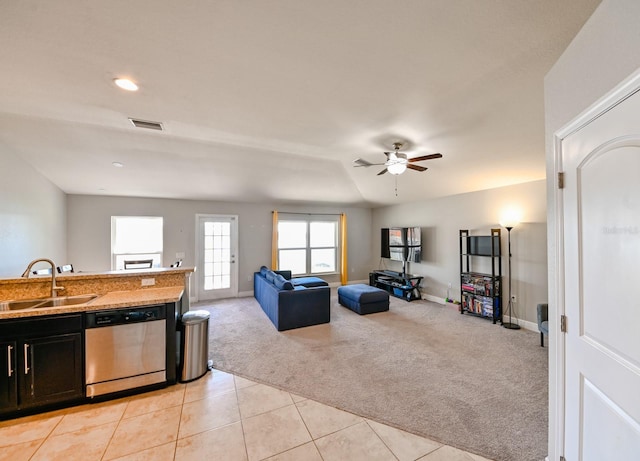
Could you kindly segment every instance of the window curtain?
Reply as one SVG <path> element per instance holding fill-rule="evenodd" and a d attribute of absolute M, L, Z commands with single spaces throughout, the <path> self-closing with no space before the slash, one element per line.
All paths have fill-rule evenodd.
<path fill-rule="evenodd" d="M 278 263 L 278 213 L 275 209 L 272 213 L 272 241 L 271 264 L 271 270 L 279 270 Z"/>
<path fill-rule="evenodd" d="M 346 285 L 348 280 L 347 248 L 347 225 L 346 214 L 342 213 L 340 216 L 339 227 L 340 225 L 340 240 L 341 244 L 340 259 L 340 280 L 342 285 Z"/>

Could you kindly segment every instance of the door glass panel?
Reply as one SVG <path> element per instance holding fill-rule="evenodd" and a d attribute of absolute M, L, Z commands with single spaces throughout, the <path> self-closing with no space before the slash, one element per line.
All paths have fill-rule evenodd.
<path fill-rule="evenodd" d="M 229 275 L 231 272 L 231 224 L 228 222 L 204 222 L 204 259 L 205 263 L 204 272 L 204 290 L 226 289 L 231 287 L 231 280 Z"/>

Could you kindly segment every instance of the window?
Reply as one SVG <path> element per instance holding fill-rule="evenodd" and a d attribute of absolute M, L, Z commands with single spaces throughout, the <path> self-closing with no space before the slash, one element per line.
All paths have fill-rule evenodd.
<path fill-rule="evenodd" d="M 305 217 L 294 216 L 288 217 L 281 215 L 278 221 L 278 268 L 291 270 L 293 275 L 328 273 L 335 273 L 337 265 L 338 245 L 338 217 L 319 216 L 315 217 L 311 216 Z"/>
<path fill-rule="evenodd" d="M 111 242 L 112 270 L 123 270 L 125 261 L 153 259 L 153 267 L 161 267 L 162 263 L 163 241 L 163 217 L 156 217 L 112 216 L 111 225 Z"/>

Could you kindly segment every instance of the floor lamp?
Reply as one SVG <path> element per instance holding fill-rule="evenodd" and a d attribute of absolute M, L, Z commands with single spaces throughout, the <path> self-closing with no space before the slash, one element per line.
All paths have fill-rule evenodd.
<path fill-rule="evenodd" d="M 515 330 L 520 329 L 519 325 L 515 323 L 512 323 L 512 312 L 513 308 L 512 301 L 512 287 L 511 264 L 511 260 L 512 256 L 511 249 L 511 231 L 516 224 L 512 222 L 504 223 L 503 226 L 507 229 L 508 233 L 508 264 L 509 286 L 509 299 L 508 304 L 509 318 L 509 322 L 503 322 L 502 327 Z"/>

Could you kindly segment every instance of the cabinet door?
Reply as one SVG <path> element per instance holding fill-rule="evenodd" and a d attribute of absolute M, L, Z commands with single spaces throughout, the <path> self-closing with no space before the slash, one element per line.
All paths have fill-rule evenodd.
<path fill-rule="evenodd" d="M 24 381 L 21 387 L 20 402 L 20 407 L 27 407 L 76 399 L 83 396 L 82 338 L 81 333 L 72 333 L 31 339 L 24 342 L 22 346 L 24 350 Z"/>
<path fill-rule="evenodd" d="M 17 380 L 16 359 L 16 342 L 5 342 L 0 344 L 0 412 L 17 409 Z"/>

